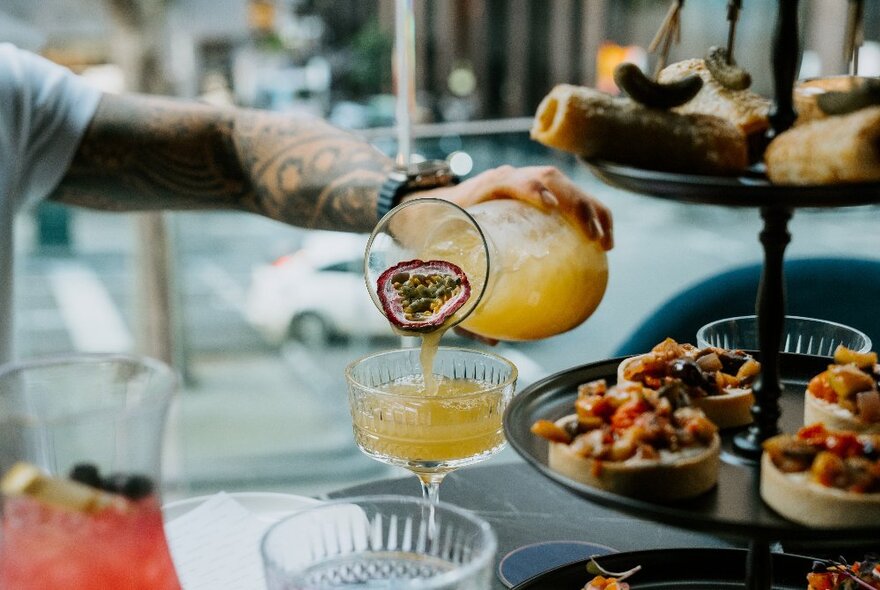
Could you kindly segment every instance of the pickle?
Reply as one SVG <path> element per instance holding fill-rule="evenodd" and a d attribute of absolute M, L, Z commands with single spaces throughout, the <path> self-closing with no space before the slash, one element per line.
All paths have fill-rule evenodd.
<path fill-rule="evenodd" d="M 817 97 L 816 102 L 820 109 L 827 115 L 841 115 L 853 112 L 868 107 L 880 104 L 880 79 L 870 79 L 849 91 L 837 91 L 825 92 Z"/>
<path fill-rule="evenodd" d="M 697 75 L 690 75 L 680 80 L 669 83 L 659 83 L 648 78 L 634 63 L 624 63 L 617 66 L 614 72 L 614 79 L 619 88 L 625 91 L 630 98 L 648 107 L 662 109 L 669 109 L 684 104 L 692 99 L 702 87 L 702 79 Z"/>
<path fill-rule="evenodd" d="M 744 90 L 750 87 L 751 83 L 751 77 L 748 72 L 731 61 L 729 64 L 728 60 L 727 51 L 723 47 L 711 46 L 705 60 L 706 66 L 713 78 L 726 88 L 733 90 Z"/>

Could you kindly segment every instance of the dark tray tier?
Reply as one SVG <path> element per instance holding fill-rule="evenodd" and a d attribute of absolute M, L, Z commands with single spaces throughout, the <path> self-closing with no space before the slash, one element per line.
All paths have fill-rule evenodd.
<path fill-rule="evenodd" d="M 694 175 L 656 171 L 605 162 L 584 161 L 585 165 L 602 181 L 612 186 L 638 193 L 685 202 L 744 207 L 777 207 L 786 208 L 809 207 L 838 207 L 864 205 L 880 203 L 880 183 L 829 185 L 787 186 L 770 184 L 762 170 L 755 167 L 743 176 L 733 177 Z"/>
<path fill-rule="evenodd" d="M 621 572 L 641 565 L 641 570 L 625 581 L 635 590 L 642 588 L 678 590 L 684 588 L 698 588 L 702 590 L 741 588 L 746 564 L 747 554 L 745 550 L 729 549 L 662 549 L 655 550 L 613 554 L 597 557 L 596 561 L 606 570 Z M 516 586 L 513 590 L 557 590 L 561 588 L 581 588 L 593 577 L 585 571 L 588 560 L 582 560 L 553 569 Z M 805 557 L 775 553 L 772 557 L 773 585 L 774 590 L 803 590 L 806 586 L 806 575 L 811 571 L 812 559 Z"/>
<path fill-rule="evenodd" d="M 504 416 L 505 433 L 511 446 L 530 464 L 549 479 L 587 500 L 641 517 L 683 528 L 750 539 L 789 541 L 810 539 L 816 542 L 867 542 L 878 537 L 878 528 L 847 528 L 825 529 L 818 536 L 816 530 L 785 520 L 762 502 L 758 490 L 760 475 L 758 464 L 742 460 L 732 449 L 733 431 L 722 431 L 722 458 L 718 484 L 714 489 L 695 499 L 669 504 L 654 503 L 630 498 L 581 484 L 551 470 L 547 463 L 548 443 L 530 432 L 531 425 L 538 419 L 554 420 L 572 412 L 578 384 L 601 378 L 614 384 L 618 364 L 623 359 L 612 359 L 573 368 L 553 375 L 530 386 L 514 397 Z M 782 353 L 780 357 L 780 368 L 784 390 L 780 402 L 783 411 L 780 426 L 783 432 L 794 432 L 802 425 L 804 391 L 808 380 L 828 366 L 829 358 Z"/>

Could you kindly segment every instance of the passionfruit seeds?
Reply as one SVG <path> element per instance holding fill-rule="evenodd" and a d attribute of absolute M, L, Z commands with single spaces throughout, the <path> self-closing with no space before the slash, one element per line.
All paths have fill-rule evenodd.
<path fill-rule="evenodd" d="M 445 303 L 457 295 L 461 290 L 461 279 L 457 277 L 445 276 L 438 274 L 419 275 L 419 274 L 400 273 L 392 278 L 392 284 L 396 291 L 400 294 L 405 318 L 411 321 L 426 319 L 437 313 Z"/>
<path fill-rule="evenodd" d="M 440 326 L 463 305 L 470 295 L 470 286 L 464 273 L 457 265 L 444 261 L 429 261 L 413 260 L 400 263 L 382 273 L 378 280 L 378 291 L 386 317 L 398 328 L 415 331 L 429 331 Z"/>

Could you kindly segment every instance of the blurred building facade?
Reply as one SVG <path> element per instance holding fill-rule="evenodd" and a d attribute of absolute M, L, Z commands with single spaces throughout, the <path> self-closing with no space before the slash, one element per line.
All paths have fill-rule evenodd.
<path fill-rule="evenodd" d="M 200 212 L 164 214 L 170 229 L 155 214 L 124 216 L 43 204 L 35 232 L 22 215 L 18 286 L 19 350 L 30 355 L 83 350 L 81 341 L 113 351 L 118 340 L 97 321 L 87 327 L 69 323 L 71 301 L 92 310 L 108 308 L 107 318 L 122 317 L 134 340 L 160 342 L 137 350 L 160 358 L 181 357 L 186 393 L 174 418 L 172 483 L 208 491 L 283 483 L 303 494 L 376 475 L 377 463 L 359 455 L 350 435 L 342 374 L 346 363 L 384 344 L 357 338 L 310 349 L 294 338 L 278 349 L 265 343 L 246 320 L 247 294 L 258 287 L 253 273 L 306 243 L 307 232 L 241 213 Z M 697 208 L 606 190 L 573 161 L 530 141 L 526 130 L 537 103 L 554 83 L 599 83 L 619 58 L 649 61 L 644 51 L 672 0 L 413 0 L 417 27 L 418 86 L 424 120 L 451 121 L 521 117 L 515 129 L 475 122 L 470 134 L 441 130 L 419 140 L 419 151 L 431 158 L 454 153 L 472 156 L 475 172 L 498 164 L 559 166 L 612 207 L 620 236 L 612 255 L 618 268 L 603 307 L 587 327 L 556 339 L 495 349 L 518 364 L 523 384 L 582 362 L 605 358 L 643 313 L 688 282 L 724 267 L 751 261 L 758 251 L 754 236 L 758 228 L 746 211 Z M 0 4 L 0 41 L 13 41 L 87 74 L 109 91 L 140 90 L 276 109 L 313 111 L 351 128 L 393 124 L 391 57 L 395 0 L 4 0 Z M 803 0 L 804 69 L 812 74 L 843 72 L 842 43 L 847 0 Z M 819 212 L 798 216 L 793 252 L 876 254 L 876 222 L 857 210 L 847 216 L 848 232 L 839 232 L 841 211 L 833 211 L 834 225 L 817 223 Z M 770 95 L 770 50 L 777 0 L 748 0 L 740 23 L 737 59 L 753 73 L 756 91 Z M 687 2 L 681 43 L 670 58 L 695 57 L 726 38 L 726 0 Z M 880 25 L 880 2 L 867 3 L 866 39 L 876 42 Z M 393 152 L 392 135 L 385 128 L 370 135 L 379 148 Z M 864 66 L 877 68 L 876 45 L 866 48 Z M 645 276 L 661 276 L 648 291 L 642 288 Z M 682 236 L 687 236 L 687 264 L 682 263 Z M 42 230 L 69 244 L 61 250 Z M 39 234 L 42 248 L 31 247 L 32 234 Z"/>
<path fill-rule="evenodd" d="M 327 115 L 338 102 L 370 103 L 379 114 L 365 121 L 349 118 L 354 124 L 375 125 L 388 123 L 387 103 L 380 98 L 393 92 L 390 61 L 395 0 L 49 0 L 35 4 L 29 0 L 5 0 L 2 12 L 32 28 L 46 55 L 75 68 L 115 62 L 131 70 L 131 46 L 149 55 L 145 76 L 135 86 L 174 95 L 200 96 L 270 109 L 300 108 Z M 595 83 L 603 46 L 646 47 L 671 3 L 665 0 L 414 0 L 417 49 L 417 84 L 426 116 L 436 121 L 529 116 L 553 83 L 589 84 Z M 847 2 L 840 0 L 806 0 L 802 2 L 804 44 L 814 58 L 808 63 L 826 73 L 842 71 L 841 47 Z M 758 0 L 746 4 L 738 31 L 738 61 L 753 72 L 758 92 L 770 93 L 769 56 L 777 2 Z M 673 59 L 702 55 L 709 46 L 726 41 L 726 0 L 708 0 L 685 7 L 681 44 L 673 49 Z M 876 38 L 880 12 L 875 3 L 867 3 L 866 38 Z"/>

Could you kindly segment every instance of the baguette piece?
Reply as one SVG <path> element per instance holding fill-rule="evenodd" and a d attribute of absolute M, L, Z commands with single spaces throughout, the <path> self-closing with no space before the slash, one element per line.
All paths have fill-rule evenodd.
<path fill-rule="evenodd" d="M 573 153 L 587 159 L 599 159 L 653 170 L 712 175 L 736 175 L 748 165 L 748 152 L 745 134 L 730 123 L 716 116 L 700 114 L 684 114 L 645 107 L 627 98 L 614 97 L 591 88 L 569 85 L 557 85 L 542 101 L 537 110 L 531 133 L 533 139 L 549 147 Z"/>
<path fill-rule="evenodd" d="M 703 87 L 692 100 L 673 110 L 683 114 L 703 114 L 717 116 L 732 123 L 746 135 L 762 134 L 769 126 L 768 114 L 772 102 L 750 90 L 732 90 L 719 83 L 707 68 L 704 59 L 694 58 L 670 64 L 659 73 L 658 82 L 669 83 L 678 81 L 690 75 L 697 74 L 703 81 Z"/>
<path fill-rule="evenodd" d="M 776 137 L 767 148 L 765 159 L 768 177 L 774 184 L 791 185 L 813 185 L 880 181 L 880 106 L 866 108 L 846 115 L 830 117 L 795 126 Z"/>

